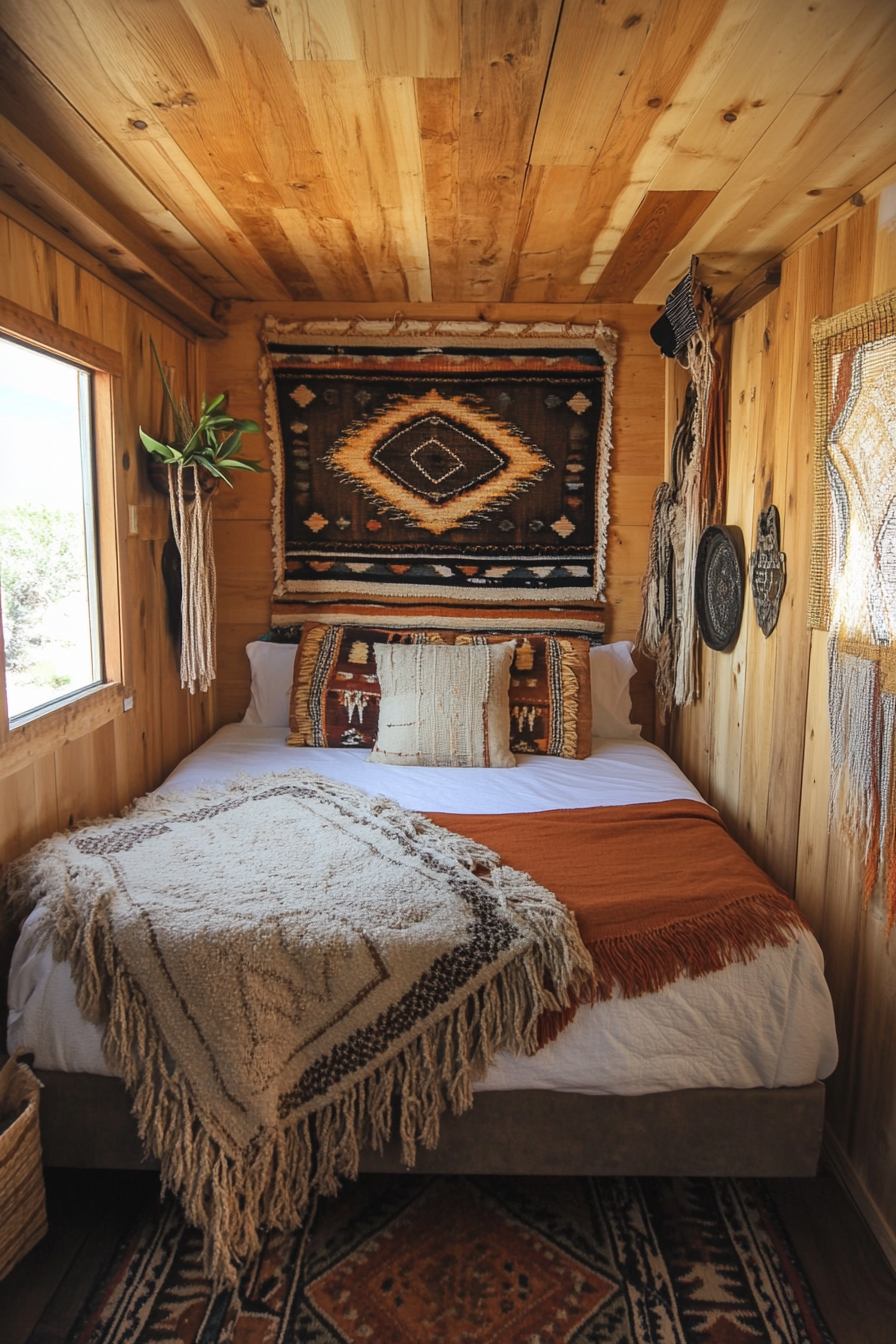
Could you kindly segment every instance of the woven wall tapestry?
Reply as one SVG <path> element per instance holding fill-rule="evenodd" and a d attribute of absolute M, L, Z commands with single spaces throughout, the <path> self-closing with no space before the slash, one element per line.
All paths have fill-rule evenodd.
<path fill-rule="evenodd" d="M 336 595 L 413 600 L 423 597 L 494 602 L 519 600 L 588 601 L 603 596 L 608 522 L 608 485 L 615 334 L 602 325 L 408 321 L 399 317 L 393 321 L 341 320 L 289 323 L 265 319 L 260 370 L 273 453 L 275 599 Z"/>
<path fill-rule="evenodd" d="M 831 820 L 838 822 L 849 839 L 864 846 L 866 903 L 882 868 L 886 872 L 887 930 L 896 922 L 896 539 L 896 290 L 869 303 L 813 325 L 816 414 L 815 500 L 809 612 L 809 626 L 829 631 L 829 708 L 831 731 Z"/>

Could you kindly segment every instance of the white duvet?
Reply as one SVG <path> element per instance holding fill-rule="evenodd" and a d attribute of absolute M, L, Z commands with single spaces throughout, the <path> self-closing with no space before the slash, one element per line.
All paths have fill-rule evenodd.
<path fill-rule="evenodd" d="M 799 1086 L 828 1076 L 838 1062 L 833 1010 L 823 971 L 822 951 L 810 933 L 801 933 L 785 948 L 767 948 L 753 960 L 695 980 L 683 978 L 659 992 L 627 1000 L 619 998 L 581 1011 L 559 1038 L 532 1058 L 500 1057 L 478 1090 L 549 1089 L 594 1094 L 637 1094 L 702 1087 Z M 699 794 L 661 750 L 639 740 L 596 740 L 592 756 L 581 762 L 548 757 L 521 757 L 515 770 L 416 768 L 366 764 L 366 750 L 286 748 L 283 729 L 239 725 L 226 726 L 176 768 L 159 792 L 187 792 L 201 784 L 218 784 L 241 772 L 253 774 L 303 767 L 391 798 L 409 809 L 463 814 L 514 813 L 699 798 Z M 55 963 L 49 947 L 39 945 L 34 915 L 25 924 L 14 954 L 9 987 L 8 1048 L 32 1050 L 39 1068 L 108 1075 L 99 1029 L 85 1022 L 78 1011 L 68 963 Z"/>

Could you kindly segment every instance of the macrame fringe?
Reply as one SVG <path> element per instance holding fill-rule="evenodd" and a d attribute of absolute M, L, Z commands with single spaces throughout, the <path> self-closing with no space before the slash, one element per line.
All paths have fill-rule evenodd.
<path fill-rule="evenodd" d="M 260 1133 L 244 1152 L 230 1152 L 169 1057 L 146 999 L 127 971 L 113 940 L 110 891 L 90 890 L 88 917 L 83 917 L 83 885 L 75 892 L 72 870 L 49 839 L 7 870 L 9 904 L 23 918 L 42 900 L 47 901 L 46 932 L 52 934 L 55 958 L 70 961 L 78 1006 L 86 1020 L 104 1026 L 103 1053 L 112 1071 L 122 1077 L 133 1099 L 133 1109 L 145 1151 L 160 1160 L 163 1186 L 177 1197 L 188 1221 L 204 1233 L 204 1270 L 212 1280 L 232 1285 L 237 1281 L 239 1265 L 258 1253 L 260 1229 L 293 1230 L 301 1227 L 315 1194 L 335 1195 L 342 1180 L 356 1178 L 363 1147 L 381 1151 L 397 1126 L 405 1164 L 413 1166 L 417 1144 L 435 1148 L 443 1111 L 461 1114 L 473 1104 L 472 1084 L 484 1076 L 498 1051 L 533 1054 L 540 1048 L 539 1021 L 544 1013 L 560 1013 L 593 998 L 593 968 L 572 915 L 525 874 L 503 866 L 495 853 L 383 798 L 370 798 L 370 809 L 387 825 L 431 844 L 425 856 L 446 869 L 460 863 L 474 872 L 488 872 L 496 893 L 507 908 L 524 920 L 531 935 L 529 949 L 483 983 L 446 1016 L 400 1046 L 394 1055 L 316 1110 L 285 1115 L 277 1127 Z M 184 798 L 172 795 L 140 799 L 129 815 L 161 815 Z M 228 792 L 283 782 L 283 774 L 233 780 Z M 329 781 L 320 781 L 330 792 L 357 792 Z M 220 791 L 199 789 L 190 798 L 216 797 Z"/>
<path fill-rule="evenodd" d="M 181 685 L 193 694 L 196 690 L 207 691 L 216 674 L 216 575 L 213 546 L 211 498 L 200 489 L 199 468 L 194 468 L 195 493 L 192 502 L 185 500 L 183 483 L 184 467 L 168 465 L 170 509 L 174 539 L 180 553 L 182 578 L 181 616 L 182 626 L 180 668 Z"/>
<path fill-rule="evenodd" d="M 642 616 L 637 645 L 656 661 L 656 692 L 662 720 L 673 706 L 692 704 L 698 698 L 700 668 L 694 582 L 699 539 L 710 517 L 720 517 L 725 481 L 725 460 L 721 406 L 721 365 L 713 349 L 714 327 L 711 305 L 698 284 L 694 296 L 701 327 L 687 340 L 686 360 L 691 379 L 672 445 L 670 480 L 655 491 L 647 567 L 642 586 Z"/>
<path fill-rule="evenodd" d="M 864 859 L 863 898 L 866 909 L 882 871 L 885 875 L 884 890 L 887 935 L 896 923 L 896 813 L 894 755 L 896 748 L 896 695 L 882 689 L 880 661 L 844 650 L 835 631 L 828 639 L 829 689 L 829 715 L 831 734 L 829 827 L 839 826 L 848 842 L 862 851 Z"/>

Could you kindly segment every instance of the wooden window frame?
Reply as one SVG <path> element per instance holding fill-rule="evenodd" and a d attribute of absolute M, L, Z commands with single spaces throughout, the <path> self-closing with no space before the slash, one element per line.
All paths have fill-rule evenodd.
<path fill-rule="evenodd" d="M 7 711 L 2 623 L 0 633 L 0 780 L 124 714 L 126 698 L 132 700 L 125 633 L 127 504 L 117 446 L 120 439 L 122 360 L 120 353 L 46 319 L 9 300 L 0 298 L 0 335 L 20 341 L 38 351 L 69 359 L 92 373 L 92 414 L 100 617 L 104 681 L 16 727 L 10 729 Z"/>

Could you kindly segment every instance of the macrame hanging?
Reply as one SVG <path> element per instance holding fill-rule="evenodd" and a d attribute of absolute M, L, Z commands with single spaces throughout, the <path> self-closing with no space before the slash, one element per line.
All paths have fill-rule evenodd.
<path fill-rule="evenodd" d="M 713 348 L 714 324 L 709 296 L 694 276 L 697 258 L 692 258 L 691 270 L 668 298 L 664 314 L 651 332 L 666 357 L 677 357 L 690 373 L 682 414 L 673 438 L 669 479 L 655 491 L 647 568 L 642 588 L 643 606 L 638 646 L 656 661 L 656 691 L 662 718 L 673 705 L 686 705 L 696 700 L 699 689 L 698 635 L 694 595 L 694 580 L 698 543 L 706 525 L 720 521 L 724 511 L 725 469 L 720 364 Z"/>
<path fill-rule="evenodd" d="M 211 491 L 201 489 L 199 468 L 168 464 L 167 484 L 173 539 L 179 555 L 178 574 L 180 621 L 175 623 L 180 647 L 180 681 L 183 688 L 205 692 L 216 675 L 215 657 L 216 639 L 216 575 L 213 549 Z M 173 365 L 162 367 L 156 356 L 166 395 L 163 399 L 160 422 L 160 438 L 167 442 L 186 442 L 193 430 L 192 418 L 187 400 L 183 396 L 176 402 L 172 392 L 177 371 Z M 166 576 L 169 602 L 178 600 Z"/>
<path fill-rule="evenodd" d="M 178 632 L 171 608 L 180 605 L 180 670 L 182 687 L 205 692 L 215 677 L 216 605 L 216 579 L 213 546 L 211 495 L 220 480 L 231 486 L 229 474 L 236 470 L 255 472 L 264 470 L 260 463 L 240 456 L 243 434 L 260 432 L 256 421 L 232 417 L 225 409 L 226 392 L 209 399 L 203 394 L 195 423 L 186 397 L 176 401 L 172 390 L 175 368 L 164 368 L 152 337 L 149 344 L 165 391 L 159 440 L 140 428 L 138 433 L 150 457 L 149 478 L 155 488 L 168 494 L 176 554 L 167 542 L 161 561 L 169 603 L 169 624 L 174 634 Z"/>
<path fill-rule="evenodd" d="M 829 818 L 864 855 L 864 899 L 868 901 L 883 871 L 888 933 L 896 919 L 896 422 L 896 289 L 864 305 L 812 325 L 816 406 L 815 498 L 808 624 L 828 631 L 829 701 L 831 744 Z"/>
<path fill-rule="evenodd" d="M 181 632 L 180 673 L 181 685 L 194 694 L 197 689 L 205 693 L 216 676 L 216 574 L 213 548 L 211 495 L 202 489 L 199 480 L 199 469 L 168 465 L 170 509 L 174 539 L 181 557 Z M 189 498 L 189 477 L 195 480 L 193 499 Z M 188 490 L 184 486 L 185 473 L 188 477 Z"/>

